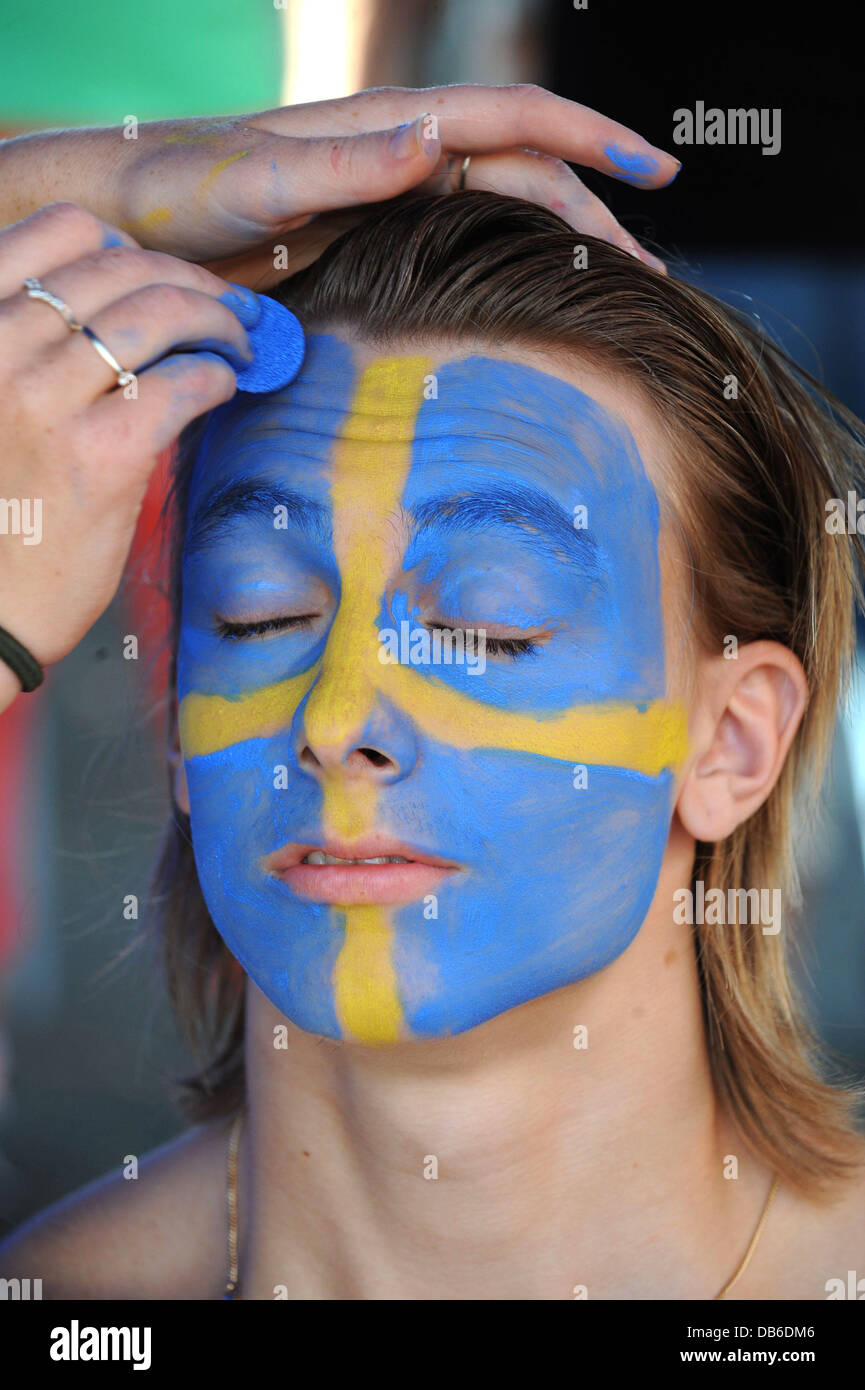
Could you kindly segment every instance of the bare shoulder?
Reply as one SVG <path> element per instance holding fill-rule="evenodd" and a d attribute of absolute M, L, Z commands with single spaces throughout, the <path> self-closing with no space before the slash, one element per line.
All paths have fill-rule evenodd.
<path fill-rule="evenodd" d="M 41 1278 L 43 1299 L 198 1299 L 219 1297 L 225 1278 L 225 1159 L 229 1122 L 220 1120 L 191 1130 L 141 1158 L 135 1180 L 118 1173 L 104 1176 L 43 1211 L 0 1244 L 0 1278 Z"/>
<path fill-rule="evenodd" d="M 811 1200 L 782 1188 L 767 1222 L 763 1239 L 766 1247 L 762 1262 L 766 1287 L 755 1297 L 820 1299 L 865 1298 L 865 1163 L 864 1159 L 861 1169 L 822 1200 Z"/>

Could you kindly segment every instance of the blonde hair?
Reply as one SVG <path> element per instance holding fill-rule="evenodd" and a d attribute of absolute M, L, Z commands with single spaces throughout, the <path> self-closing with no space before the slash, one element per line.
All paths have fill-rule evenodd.
<path fill-rule="evenodd" d="M 574 231 L 556 215 L 523 201 L 471 190 L 443 198 L 414 197 L 388 205 L 338 239 L 315 263 L 271 292 L 311 329 L 348 327 L 374 345 L 439 337 L 573 354 L 627 378 L 647 397 L 671 440 L 676 479 L 671 500 L 691 551 L 695 634 L 708 650 L 719 651 L 730 632 L 742 643 L 768 638 L 792 649 L 803 665 L 811 697 L 779 781 L 762 807 L 722 843 L 697 845 L 692 881 L 723 890 L 755 885 L 781 886 L 789 903 L 799 892 L 791 848 L 794 793 L 816 794 L 855 645 L 855 612 L 861 544 L 857 536 L 826 535 L 825 503 L 863 485 L 865 465 L 860 423 L 745 318 L 705 293 L 647 268 L 619 250 L 582 234 L 588 265 L 574 269 Z M 790 1185 L 815 1197 L 861 1166 L 863 1145 L 853 1122 L 859 1095 L 852 1083 L 829 1083 L 826 1057 L 810 1028 L 792 983 L 785 941 L 750 923 L 695 929 L 708 1043 L 715 1083 L 748 1145 Z M 198 883 L 187 818 L 176 809 L 156 875 L 169 991 L 195 1051 L 199 1069 L 182 1084 L 187 1114 L 199 1120 L 230 1113 L 243 1098 L 243 976 L 208 916 Z M 181 438 L 174 488 L 174 650 L 180 611 L 180 566 L 189 478 L 204 424 L 199 420 Z M 727 400 L 722 387 L 731 376 L 739 383 L 736 397 Z"/>

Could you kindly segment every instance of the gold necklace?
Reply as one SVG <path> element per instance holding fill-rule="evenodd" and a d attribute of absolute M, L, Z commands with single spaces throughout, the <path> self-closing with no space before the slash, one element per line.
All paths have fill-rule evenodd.
<path fill-rule="evenodd" d="M 228 1277 L 223 1298 L 227 1300 L 236 1300 L 238 1295 L 238 1236 L 237 1213 L 237 1181 L 238 1151 L 243 1115 L 242 1110 L 236 1117 L 232 1126 L 228 1150 L 226 1193 L 228 1218 Z M 744 1255 L 730 1278 L 711 1301 L 723 1300 L 745 1272 L 753 1256 L 767 1219 L 771 1206 L 779 1187 L 779 1177 L 775 1175 L 753 1234 Z"/>

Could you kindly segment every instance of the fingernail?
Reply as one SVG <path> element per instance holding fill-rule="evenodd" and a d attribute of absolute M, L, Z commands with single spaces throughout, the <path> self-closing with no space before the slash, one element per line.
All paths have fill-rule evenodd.
<path fill-rule="evenodd" d="M 252 328 L 258 321 L 261 314 L 261 304 L 258 294 L 244 286 L 230 282 L 233 288 L 219 297 L 219 301 L 231 310 L 245 328 Z"/>
<path fill-rule="evenodd" d="M 664 261 L 655 256 L 651 253 L 643 250 L 643 260 L 653 268 L 664 274 L 668 273 Z"/>
<path fill-rule="evenodd" d="M 428 153 L 437 148 L 437 140 L 433 134 L 434 126 L 428 125 L 432 119 L 429 113 L 424 113 L 415 120 L 404 123 L 396 128 L 390 138 L 390 149 L 395 158 L 404 159 L 413 157 L 422 150 Z"/>

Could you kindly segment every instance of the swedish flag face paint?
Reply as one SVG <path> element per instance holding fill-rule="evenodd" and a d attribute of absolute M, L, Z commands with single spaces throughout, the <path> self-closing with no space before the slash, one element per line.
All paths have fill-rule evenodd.
<path fill-rule="evenodd" d="M 178 684 L 195 853 L 203 893 L 216 926 L 254 982 L 282 1013 L 306 1031 L 373 1044 L 453 1034 L 599 970 L 626 949 L 643 921 L 655 888 L 672 812 L 672 770 L 685 752 L 684 713 L 666 698 L 656 499 L 627 426 L 571 384 L 518 363 L 475 356 L 438 363 L 414 356 L 382 357 L 360 367 L 346 342 L 311 337 L 303 370 L 290 386 L 261 400 L 239 399 L 213 413 L 190 489 Z M 397 860 L 382 864 L 328 864 L 328 858 Z"/>

